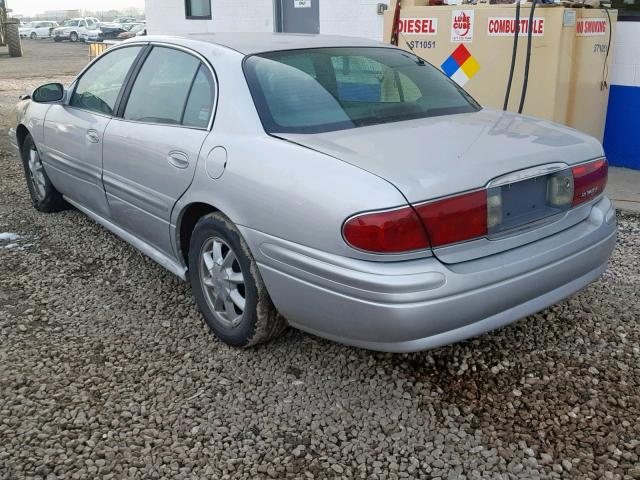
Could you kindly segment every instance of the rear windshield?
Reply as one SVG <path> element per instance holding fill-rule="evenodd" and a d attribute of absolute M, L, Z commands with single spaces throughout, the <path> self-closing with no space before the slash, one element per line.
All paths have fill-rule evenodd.
<path fill-rule="evenodd" d="M 420 118 L 477 111 L 480 107 L 471 97 L 437 69 L 411 53 L 391 48 L 349 48 L 325 48 L 271 52 L 248 57 L 244 65 L 246 77 L 263 125 L 268 133 L 317 133 Z"/>

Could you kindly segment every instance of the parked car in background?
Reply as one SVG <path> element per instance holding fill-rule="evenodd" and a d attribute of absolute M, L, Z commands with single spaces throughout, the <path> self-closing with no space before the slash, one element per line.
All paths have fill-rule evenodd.
<path fill-rule="evenodd" d="M 113 21 L 112 23 L 122 24 L 133 23 L 138 23 L 137 19 L 133 17 L 116 17 Z"/>
<path fill-rule="evenodd" d="M 21 22 L 18 28 L 20 36 L 24 38 L 26 38 L 25 32 L 29 29 L 30 29 L 32 25 L 35 22 L 25 22 L 23 23 Z"/>
<path fill-rule="evenodd" d="M 55 21 L 34 21 L 27 26 L 19 28 L 21 37 L 29 38 L 34 40 L 40 38 L 50 38 L 54 29 L 60 25 Z"/>
<path fill-rule="evenodd" d="M 96 29 L 87 30 L 80 35 L 81 40 L 86 41 L 91 41 L 98 42 L 110 39 L 116 39 L 118 36 L 120 34 L 127 31 L 121 24 L 111 23 L 102 23 Z"/>
<path fill-rule="evenodd" d="M 85 31 L 80 37 L 84 41 L 102 42 L 100 41 L 115 39 L 122 40 L 133 37 L 146 35 L 146 25 L 141 23 L 127 23 L 123 24 L 107 23 L 103 23 L 97 29 Z"/>
<path fill-rule="evenodd" d="M 147 34 L 146 25 L 144 24 L 131 24 L 124 27 L 126 31 L 121 33 L 116 37 L 119 39 L 125 39 L 132 38 L 138 36 L 144 36 Z"/>
<path fill-rule="evenodd" d="M 76 42 L 82 39 L 81 36 L 85 36 L 88 31 L 97 29 L 100 22 L 95 18 L 88 17 L 90 18 L 78 18 L 65 20 L 61 26 L 53 30 L 54 41 L 59 42 L 64 40 L 68 40 L 72 42 Z"/>
<path fill-rule="evenodd" d="M 101 28 L 94 29 L 85 31 L 80 34 L 80 40 L 83 42 L 100 42 L 104 40 Z"/>
<path fill-rule="evenodd" d="M 235 346 L 249 346 L 275 337 L 287 324 L 336 341 L 377 350 L 404 352 L 431 348 L 484 333 L 544 309 L 590 284 L 603 273 L 616 241 L 616 210 L 605 193 L 608 167 L 600 141 L 575 130 L 540 119 L 484 108 L 439 70 L 411 52 L 369 40 L 343 37 L 258 34 L 202 34 L 195 37 L 153 36 L 125 41 L 102 54 L 65 89 L 61 84 L 45 84 L 19 103 L 15 140 L 20 149 L 28 189 L 35 208 L 46 213 L 63 210 L 68 202 L 189 283 L 206 323 L 221 340 Z"/>

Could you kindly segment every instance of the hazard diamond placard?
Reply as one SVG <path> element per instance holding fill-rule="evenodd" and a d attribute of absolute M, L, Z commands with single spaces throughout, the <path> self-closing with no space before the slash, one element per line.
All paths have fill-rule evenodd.
<path fill-rule="evenodd" d="M 480 70 L 480 66 L 476 59 L 471 54 L 464 44 L 460 44 L 446 60 L 441 65 L 442 71 L 450 78 L 455 81 L 458 85 L 463 86 Z"/>

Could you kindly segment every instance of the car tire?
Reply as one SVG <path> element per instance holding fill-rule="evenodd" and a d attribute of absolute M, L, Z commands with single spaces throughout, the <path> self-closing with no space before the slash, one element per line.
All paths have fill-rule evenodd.
<path fill-rule="evenodd" d="M 36 40 L 37 38 L 37 34 L 36 32 L 32 32 L 30 36 L 31 41 L 32 40 Z"/>
<path fill-rule="evenodd" d="M 232 346 L 249 347 L 265 342 L 279 335 L 286 327 L 286 322 L 277 312 L 269 296 L 254 259 L 247 245 L 236 226 L 223 214 L 216 212 L 203 217 L 197 222 L 191 237 L 188 259 L 189 267 L 189 278 L 196 302 L 208 326 L 219 339 Z"/>
<path fill-rule="evenodd" d="M 78 41 L 78 34 L 75 32 L 71 32 L 69 38 L 70 41 L 75 43 L 76 42 Z"/>
<path fill-rule="evenodd" d="M 22 57 L 23 55 L 21 40 L 19 32 L 19 28 L 17 23 L 5 23 L 5 42 L 8 48 L 9 56 L 12 57 Z"/>
<path fill-rule="evenodd" d="M 49 213 L 59 212 L 69 207 L 62 196 L 54 187 L 46 173 L 42 164 L 38 150 L 30 134 L 27 134 L 21 148 L 21 152 L 27 185 L 34 208 L 42 212 Z"/>
<path fill-rule="evenodd" d="M 62 39 L 58 37 L 54 37 L 54 42 L 61 42 L 62 40 Z"/>

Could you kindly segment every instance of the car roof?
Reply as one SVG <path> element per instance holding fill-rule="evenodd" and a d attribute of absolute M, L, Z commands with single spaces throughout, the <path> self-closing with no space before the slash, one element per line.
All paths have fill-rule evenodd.
<path fill-rule="evenodd" d="M 246 55 L 273 51 L 297 49 L 329 47 L 390 47 L 390 45 L 375 41 L 351 36 L 321 35 L 278 33 L 220 33 L 191 34 L 179 37 L 159 36 L 150 36 L 146 38 L 150 41 L 164 41 L 180 43 L 179 39 L 188 40 L 220 45 L 229 48 Z"/>

